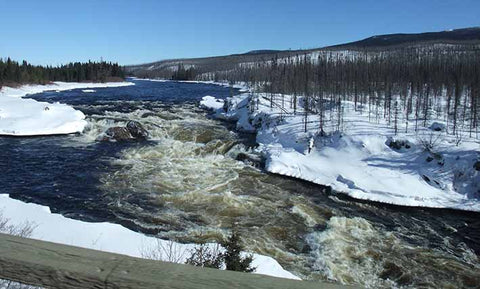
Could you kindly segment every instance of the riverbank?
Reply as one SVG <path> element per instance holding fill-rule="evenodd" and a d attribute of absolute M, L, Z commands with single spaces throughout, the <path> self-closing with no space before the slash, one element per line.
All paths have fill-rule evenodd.
<path fill-rule="evenodd" d="M 47 91 L 62 91 L 76 89 L 90 89 L 95 88 L 118 87 L 135 85 L 131 82 L 84 83 L 53 82 L 55 83 L 44 85 L 25 85 L 18 87 L 3 87 L 0 91 L 0 135 L 19 136 L 52 135 L 82 132 L 86 125 L 85 116 L 82 112 L 74 109 L 66 104 L 39 102 L 32 99 L 23 99 L 26 95 L 39 93 Z"/>
<path fill-rule="evenodd" d="M 229 98 L 226 102 L 206 96 L 201 102 L 201 106 L 216 110 L 216 117 L 235 121 L 239 130 L 257 133 L 258 151 L 266 157 L 265 169 L 269 172 L 301 179 L 315 183 L 330 186 L 333 190 L 347 194 L 353 198 L 414 207 L 450 208 L 480 212 L 480 173 L 475 166 L 480 158 L 479 141 L 465 133 L 459 137 L 446 134 L 441 128 L 441 122 L 432 121 L 430 126 L 406 133 L 399 130 L 395 136 L 394 127 L 379 119 L 375 119 L 369 113 L 356 110 L 352 102 L 343 102 L 341 110 L 334 110 L 333 104 L 328 104 L 325 114 L 324 135 L 319 134 L 319 115 L 311 115 L 308 119 L 305 132 L 305 113 L 302 106 L 303 99 L 298 98 L 296 114 L 290 106 L 293 101 L 292 97 L 287 95 L 253 94 L 246 93 Z M 425 145 L 433 145 L 429 151 L 425 150 Z M 414 122 L 410 121 L 410 128 L 414 127 Z"/>
<path fill-rule="evenodd" d="M 21 227 L 25 224 L 30 223 L 34 229 L 31 238 L 46 241 L 92 249 L 142 258 L 149 258 L 154 257 L 163 261 L 170 261 L 178 263 L 185 263 L 186 259 L 191 256 L 191 251 L 195 248 L 196 244 L 183 244 L 164 240 L 132 231 L 120 225 L 105 222 L 97 223 L 91 223 L 67 218 L 59 214 L 52 213 L 48 207 L 30 203 L 25 203 L 11 198 L 6 194 L 0 194 L 0 212 L 3 218 L 9 220 L 8 224 Z M 253 253 L 254 258 L 251 265 L 257 268 L 254 273 L 289 279 L 301 279 L 282 268 L 273 258 Z M 217 244 L 207 244 L 213 248 Z"/>
<path fill-rule="evenodd" d="M 230 87 L 236 89 L 237 89 L 241 92 L 247 92 L 248 88 L 247 84 L 242 82 L 238 83 L 231 84 L 227 82 L 206 81 L 188 80 L 176 80 L 162 79 L 158 79 L 140 78 L 132 77 L 128 79 L 130 79 L 138 81 L 142 81 L 161 82 L 176 82 L 183 83 L 200 84 L 219 85 L 217 86 Z"/>

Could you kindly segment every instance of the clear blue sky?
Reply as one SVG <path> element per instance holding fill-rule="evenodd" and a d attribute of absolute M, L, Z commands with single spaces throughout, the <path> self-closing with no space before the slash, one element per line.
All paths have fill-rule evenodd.
<path fill-rule="evenodd" d="M 104 60 L 117 61 L 121 64 L 137 64 L 170 58 L 210 56 L 245 52 L 258 49 L 294 49 L 319 47 L 357 40 L 377 34 L 434 31 L 475 26 L 480 26 L 480 0 L 405 0 L 401 1 L 385 0 L 381 1 L 361 0 L 313 0 L 307 1 L 257 0 L 225 1 L 217 0 L 191 1 L 115 0 L 43 0 L 0 0 L 0 57 L 11 57 L 17 60 L 25 59 L 35 64 L 58 64 L 74 61 L 99 60 L 101 56 Z"/>

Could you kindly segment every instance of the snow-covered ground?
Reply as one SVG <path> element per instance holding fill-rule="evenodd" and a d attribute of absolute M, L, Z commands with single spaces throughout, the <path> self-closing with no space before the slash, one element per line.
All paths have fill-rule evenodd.
<path fill-rule="evenodd" d="M 47 241 L 116 253 L 142 258 L 154 256 L 163 260 L 174 260 L 180 263 L 184 263 L 195 246 L 194 244 L 183 244 L 166 241 L 134 232 L 120 225 L 109 223 L 91 223 L 70 219 L 58 214 L 51 213 L 48 207 L 30 203 L 25 203 L 11 198 L 5 194 L 0 194 L 0 210 L 2 217 L 9 219 L 9 225 L 21 226 L 27 222 L 34 222 L 35 226 L 31 238 Z M 257 267 L 255 273 L 284 278 L 295 279 L 300 279 L 282 268 L 272 257 L 254 254 L 253 266 Z M 216 244 L 208 244 L 213 248 Z"/>
<path fill-rule="evenodd" d="M 115 87 L 134 85 L 132 82 L 89 83 L 76 83 L 54 82 L 53 84 L 43 85 L 25 85 L 17 88 L 3 87 L 0 91 L 0 135 L 24 136 L 64 134 L 82 132 L 87 123 L 84 114 L 65 104 L 56 103 L 52 104 L 29 99 L 21 98 L 27 95 L 39 93 L 46 91 L 60 91 L 76 89 Z M 91 89 L 85 92 L 93 92 Z"/>
<path fill-rule="evenodd" d="M 270 102 L 270 95 L 243 93 L 227 100 L 228 111 L 224 112 L 222 101 L 205 97 L 200 105 L 215 109 L 218 117 L 237 121 L 237 128 L 244 131 L 257 132 L 258 151 L 266 157 L 266 171 L 302 179 L 316 183 L 330 186 L 336 191 L 345 193 L 355 198 L 399 205 L 445 208 L 480 211 L 480 172 L 474 168 L 474 164 L 480 160 L 480 145 L 478 139 L 468 137 L 468 133 L 464 133 L 458 145 L 459 138 L 434 129 L 436 125 L 430 128 L 420 128 L 416 134 L 413 129 L 414 123 L 410 121 L 408 134 L 404 132 L 406 122 L 399 124 L 399 133 L 395 135 L 392 122 L 389 126 L 384 120 L 376 120 L 366 112 L 355 111 L 353 102 L 343 102 L 341 133 L 335 128 L 338 111 L 333 111 L 325 130 L 327 135 L 319 136 L 319 115 L 311 115 L 308 120 L 308 131 L 304 133 L 304 116 L 300 101 L 297 115 L 293 114 L 289 104 L 292 99 L 288 96 L 275 95 L 274 106 Z M 423 143 L 431 142 L 435 145 L 430 152 L 425 151 Z M 397 148 L 387 145 L 392 141 L 409 145 Z M 281 109 L 282 100 L 286 109 Z M 327 108 L 326 118 L 330 113 Z"/>
<path fill-rule="evenodd" d="M 190 80 L 180 80 L 180 81 L 164 79 L 157 79 L 139 78 L 134 77 L 130 78 L 130 79 L 138 81 L 142 81 L 163 82 L 178 82 L 185 83 L 202 84 L 219 85 L 217 86 L 231 87 L 237 89 L 239 89 L 240 92 L 244 92 L 248 91 L 248 87 L 247 87 L 246 83 L 239 83 L 231 84 L 227 82 L 204 81 Z"/>

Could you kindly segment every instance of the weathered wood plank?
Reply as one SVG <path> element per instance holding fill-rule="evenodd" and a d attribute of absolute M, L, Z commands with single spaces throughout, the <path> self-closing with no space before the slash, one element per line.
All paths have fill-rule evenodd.
<path fill-rule="evenodd" d="M 289 280 L 260 275 L 194 267 L 187 265 L 148 260 L 76 247 L 0 234 L 0 278 L 6 279 L 49 288 L 184 288 L 188 289 L 217 288 L 293 288 L 304 289 L 317 288 L 333 289 L 348 288 L 345 286 L 325 283 Z"/>

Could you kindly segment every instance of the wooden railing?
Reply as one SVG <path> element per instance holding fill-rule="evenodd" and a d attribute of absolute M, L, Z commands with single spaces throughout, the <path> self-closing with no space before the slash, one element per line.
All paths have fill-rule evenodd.
<path fill-rule="evenodd" d="M 345 286 L 327 283 L 299 281 L 277 278 L 261 275 L 211 269 L 179 264 L 148 260 L 88 249 L 0 234 L 0 278 L 15 281 L 22 283 L 50 288 L 177 288 L 194 289 L 207 288 L 211 289 L 248 288 L 265 288 L 332 289 L 348 288 Z"/>

